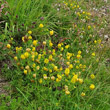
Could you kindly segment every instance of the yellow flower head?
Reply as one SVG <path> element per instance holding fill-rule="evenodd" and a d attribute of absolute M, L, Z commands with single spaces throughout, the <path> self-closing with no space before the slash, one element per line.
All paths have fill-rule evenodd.
<path fill-rule="evenodd" d="M 27 70 L 31 69 L 30 68 L 28 65 L 24 68 Z"/>
<path fill-rule="evenodd" d="M 58 44 L 58 48 L 61 48 L 61 44 Z"/>
<path fill-rule="evenodd" d="M 71 63 L 69 66 L 69 69 L 72 69 L 73 67 L 73 65 Z"/>
<path fill-rule="evenodd" d="M 67 50 L 70 46 L 71 45 L 66 45 L 65 47 Z"/>
<path fill-rule="evenodd" d="M 62 78 L 62 76 L 61 75 L 57 75 L 58 79 L 61 80 Z"/>
<path fill-rule="evenodd" d="M 40 68 L 40 66 L 37 66 L 36 69 L 39 70 Z"/>
<path fill-rule="evenodd" d="M 24 74 L 26 75 L 27 74 L 27 70 L 24 70 Z"/>
<path fill-rule="evenodd" d="M 54 66 L 54 70 L 57 71 L 58 69 L 58 67 L 56 66 Z"/>
<path fill-rule="evenodd" d="M 75 74 L 72 78 L 71 81 L 71 83 L 76 83 L 78 79 L 78 75 Z"/>
<path fill-rule="evenodd" d="M 32 38 L 32 36 L 29 36 L 28 39 L 31 40 Z"/>
<path fill-rule="evenodd" d="M 17 62 L 18 59 L 16 55 L 14 58 L 14 60 L 16 60 Z"/>
<path fill-rule="evenodd" d="M 95 52 L 94 53 L 93 51 L 92 56 L 95 56 Z"/>
<path fill-rule="evenodd" d="M 28 31 L 28 34 L 32 34 L 32 31 Z"/>
<path fill-rule="evenodd" d="M 21 59 L 25 59 L 25 56 L 23 55 L 21 55 Z"/>
<path fill-rule="evenodd" d="M 45 66 L 44 69 L 43 67 L 44 71 L 48 71 L 48 70 Z"/>
<path fill-rule="evenodd" d="M 40 78 L 39 82 L 41 85 L 42 81 L 43 83 L 42 78 Z"/>
<path fill-rule="evenodd" d="M 51 37 L 54 33 L 53 29 L 51 32 L 50 30 L 50 32 Z"/>
<path fill-rule="evenodd" d="M 43 41 L 43 45 L 46 45 L 46 41 Z"/>
<path fill-rule="evenodd" d="M 11 45 L 9 44 L 7 44 L 7 48 L 10 49 L 11 47 Z"/>
<path fill-rule="evenodd" d="M 91 28 L 91 26 L 88 26 L 89 31 Z"/>
<path fill-rule="evenodd" d="M 53 57 L 52 55 L 49 55 L 49 59 L 50 61 L 54 58 Z"/>
<path fill-rule="evenodd" d="M 65 75 L 68 76 L 70 72 L 70 70 L 71 69 L 67 68 L 65 70 Z"/>
<path fill-rule="evenodd" d="M 51 43 L 50 41 L 49 46 L 52 47 L 53 45 L 52 41 Z"/>
<path fill-rule="evenodd" d="M 34 68 L 35 68 L 36 64 L 35 63 L 31 66 Z"/>
<path fill-rule="evenodd" d="M 78 81 L 81 85 L 83 83 L 83 79 L 78 79 Z"/>
<path fill-rule="evenodd" d="M 80 55 L 82 53 L 79 49 L 78 54 Z"/>
<path fill-rule="evenodd" d="M 83 93 L 82 91 L 81 96 L 84 97 L 85 95 L 84 91 Z"/>
<path fill-rule="evenodd" d="M 41 24 L 40 23 L 39 28 L 43 28 L 44 26 L 45 25 Z"/>
<path fill-rule="evenodd" d="M 45 64 L 46 62 L 46 64 L 50 61 L 46 58 L 44 61 Z"/>
<path fill-rule="evenodd" d="M 36 78 L 36 74 L 33 74 L 33 78 Z"/>
<path fill-rule="evenodd" d="M 78 54 L 77 57 L 79 60 L 81 57 L 81 55 Z"/>
<path fill-rule="evenodd" d="M 54 82 L 55 78 L 54 76 L 53 76 L 51 76 L 51 80 L 53 80 Z"/>
<path fill-rule="evenodd" d="M 96 89 L 95 88 L 95 85 L 93 84 L 91 84 L 89 88 L 92 90 Z"/>
<path fill-rule="evenodd" d="M 29 57 L 29 53 L 27 52 L 24 53 L 25 58 L 28 58 Z"/>
<path fill-rule="evenodd" d="M 34 46 L 36 46 L 38 41 L 36 40 L 34 40 L 33 43 Z"/>
<path fill-rule="evenodd" d="M 96 77 L 94 76 L 96 75 L 92 74 L 90 75 L 91 79 L 94 79 Z"/>
<path fill-rule="evenodd" d="M 70 91 L 66 90 L 68 91 L 65 91 L 65 94 L 68 95 L 70 94 Z"/>
<path fill-rule="evenodd" d="M 27 48 L 26 51 L 29 52 L 32 50 L 29 48 Z"/>

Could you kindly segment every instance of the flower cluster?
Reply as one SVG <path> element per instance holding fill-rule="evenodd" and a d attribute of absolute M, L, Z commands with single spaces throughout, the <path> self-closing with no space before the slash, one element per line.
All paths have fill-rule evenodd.
<path fill-rule="evenodd" d="M 83 86 L 85 77 L 84 74 L 86 72 L 86 68 L 87 68 L 83 61 L 82 52 L 80 49 L 76 54 L 69 51 L 71 47 L 72 46 L 65 43 L 58 43 L 56 47 L 53 44 L 51 40 L 46 40 L 39 44 L 38 41 L 39 40 L 33 40 L 31 34 L 33 33 L 30 31 L 28 31 L 28 36 L 26 37 L 27 41 L 26 39 L 25 41 L 25 37 L 22 37 L 22 41 L 23 41 L 25 46 L 23 47 L 16 47 L 16 56 L 14 56 L 14 60 L 16 61 L 16 64 L 20 70 L 22 76 L 24 74 L 26 79 L 30 80 L 30 82 L 36 83 L 40 85 L 47 85 L 47 83 L 49 88 L 57 87 L 55 88 L 59 87 L 63 90 L 61 91 L 65 91 L 65 94 L 69 95 L 70 94 L 76 89 L 76 85 L 77 87 L 81 85 Z M 90 90 L 92 90 L 96 87 L 95 86 L 94 84 L 90 84 Z M 95 75 L 91 73 L 90 78 L 93 80 L 95 77 Z M 10 44 L 7 44 L 7 48 L 9 49 L 11 48 Z M 81 96 L 85 96 L 84 90 L 83 92 L 82 90 Z M 55 31 L 50 31 L 50 35 L 53 35 L 53 32 Z M 40 47 L 41 44 L 43 46 L 39 49 L 41 50 L 38 50 L 36 49 Z M 92 54 L 93 56 L 95 55 L 93 54 Z"/>

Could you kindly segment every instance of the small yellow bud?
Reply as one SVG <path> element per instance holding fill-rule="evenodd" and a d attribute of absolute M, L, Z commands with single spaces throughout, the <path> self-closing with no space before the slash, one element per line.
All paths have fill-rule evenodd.
<path fill-rule="evenodd" d="M 93 84 L 91 84 L 89 88 L 92 90 L 96 89 L 95 88 L 95 85 Z"/>
<path fill-rule="evenodd" d="M 44 26 L 45 25 L 41 24 L 40 23 L 39 28 L 43 28 Z"/>
<path fill-rule="evenodd" d="M 9 44 L 7 44 L 7 48 L 10 49 L 11 47 L 11 45 Z"/>

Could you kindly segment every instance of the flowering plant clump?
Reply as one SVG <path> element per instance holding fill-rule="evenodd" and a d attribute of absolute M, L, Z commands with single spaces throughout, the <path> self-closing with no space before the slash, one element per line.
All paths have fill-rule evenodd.
<path fill-rule="evenodd" d="M 16 61 L 17 68 L 19 71 L 19 75 L 23 76 L 26 84 L 30 83 L 34 83 L 36 85 L 47 87 L 52 89 L 52 91 L 55 87 L 56 89 L 60 88 L 60 90 L 67 95 L 71 94 L 78 88 L 82 88 L 82 93 L 80 93 L 81 96 L 85 96 L 85 93 L 88 89 L 91 90 L 95 89 L 95 85 L 91 83 L 87 86 L 85 86 L 85 73 L 87 72 L 87 68 L 83 60 L 82 51 L 79 50 L 77 53 L 73 53 L 70 51 L 72 47 L 68 44 L 62 42 L 57 44 L 57 46 L 54 46 L 51 40 L 46 40 L 41 43 L 40 44 L 38 40 L 33 40 L 31 35 L 32 33 L 32 31 L 28 31 L 28 37 L 22 37 L 22 40 L 24 44 L 24 47 L 17 47 L 15 48 L 16 52 L 16 54 L 14 57 L 15 63 Z M 90 76 L 92 80 L 96 77 L 95 76 L 94 74 L 90 74 L 92 75 Z M 9 49 L 12 47 L 8 44 L 7 43 L 7 48 Z M 53 35 L 53 31 L 50 31 L 50 34 Z"/>

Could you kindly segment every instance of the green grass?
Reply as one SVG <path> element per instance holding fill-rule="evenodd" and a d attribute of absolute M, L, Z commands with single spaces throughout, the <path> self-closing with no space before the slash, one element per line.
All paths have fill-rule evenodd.
<path fill-rule="evenodd" d="M 7 0 L 6 6 L 3 10 L 2 15 L 0 19 L 6 22 L 0 25 L 0 62 L 2 65 L 2 74 L 10 81 L 10 85 L 7 89 L 11 91 L 8 96 L 2 95 L 0 97 L 0 110 L 62 110 L 109 110 L 110 106 L 110 71 L 110 47 L 110 42 L 104 39 L 104 35 L 109 35 L 109 28 L 108 24 L 110 15 L 109 16 L 110 9 L 107 8 L 106 16 L 102 16 L 102 6 L 110 6 L 109 0 L 107 4 L 102 0 L 91 0 L 76 0 L 75 2 L 71 0 L 65 0 L 65 4 L 62 0 L 55 0 L 57 1 L 49 0 Z M 56 48 L 56 54 L 60 55 L 62 53 L 64 59 L 63 62 L 63 68 L 62 72 L 63 74 L 66 67 L 66 51 L 76 54 L 72 61 L 72 58 L 70 61 L 74 66 L 70 73 L 74 72 L 77 74 L 82 74 L 77 77 L 82 78 L 84 81 L 82 85 L 78 83 L 72 84 L 69 82 L 72 80 L 65 76 L 65 79 L 69 79 L 67 83 L 63 78 L 61 82 L 56 83 L 56 81 L 52 82 L 53 81 L 43 79 L 43 74 L 47 74 L 49 78 L 52 75 L 57 78 L 57 74 L 61 74 L 61 72 L 52 72 L 51 74 L 41 69 L 45 66 L 44 61 L 46 57 L 48 59 L 49 53 L 44 57 L 41 58 L 41 64 L 36 63 L 36 66 L 40 66 L 39 71 L 35 70 L 35 72 L 32 68 L 34 61 L 31 61 L 30 57 L 27 59 L 21 61 L 20 56 L 26 52 L 26 48 L 31 48 L 32 42 L 31 40 L 25 43 L 22 40 L 23 36 L 29 36 L 28 31 L 32 31 L 31 35 L 34 41 L 36 39 L 40 42 L 39 46 L 36 46 L 38 54 L 42 54 L 42 50 L 48 49 L 49 50 Z M 19 62 L 24 68 L 28 64 L 31 68 L 31 74 L 36 74 L 35 84 L 29 81 L 33 79 L 32 75 L 24 75 L 23 72 L 17 64 Z M 77 53 L 80 49 L 82 53 L 82 58 L 80 61 L 81 64 L 86 65 L 85 71 L 76 69 L 77 63 Z M 67 51 L 65 48 L 63 54 L 56 46 L 60 43 L 64 43 L 63 47 L 69 43 L 70 47 Z M 43 49 L 42 46 L 43 46 L 42 42 L 45 41 L 49 44 L 50 39 L 54 44 L 51 49 L 48 45 Z M 64 85 L 68 85 L 70 91 L 70 95 L 66 95 L 64 90 Z M 60 67 L 60 61 L 56 55 L 54 64 Z M 18 46 L 23 48 L 21 52 L 16 53 L 15 48 Z M 89 89 L 90 84 L 94 84 L 96 89 L 92 90 Z M 18 62 L 15 62 L 12 58 L 16 56 L 18 57 Z M 91 79 L 90 77 L 91 73 L 95 75 L 95 79 Z M 52 36 L 48 34 L 52 30 L 54 30 L 54 34 Z M 38 83 L 40 78 L 42 78 L 43 82 L 42 84 Z M 43 28 L 39 28 L 39 24 L 43 24 L 44 26 Z M 84 91 L 85 95 L 83 98 L 80 94 Z M 99 12 L 96 12 L 92 9 L 96 7 Z M 10 49 L 6 48 L 7 44 L 11 45 Z M 8 15 L 3 14 L 8 10 Z M 87 15 L 89 11 L 92 15 L 91 16 Z M 95 52 L 96 56 L 90 56 Z M 101 31 L 101 28 L 104 28 L 104 32 Z M 48 69 L 52 68 L 49 64 Z M 97 43 L 93 43 L 96 39 Z M 82 14 L 83 11 L 87 14 Z M 92 27 L 89 30 L 88 26 Z M 74 6 L 78 7 L 73 9 Z M 5 2 L 2 0 L 2 4 Z M 72 75 L 69 76 L 72 78 Z"/>

